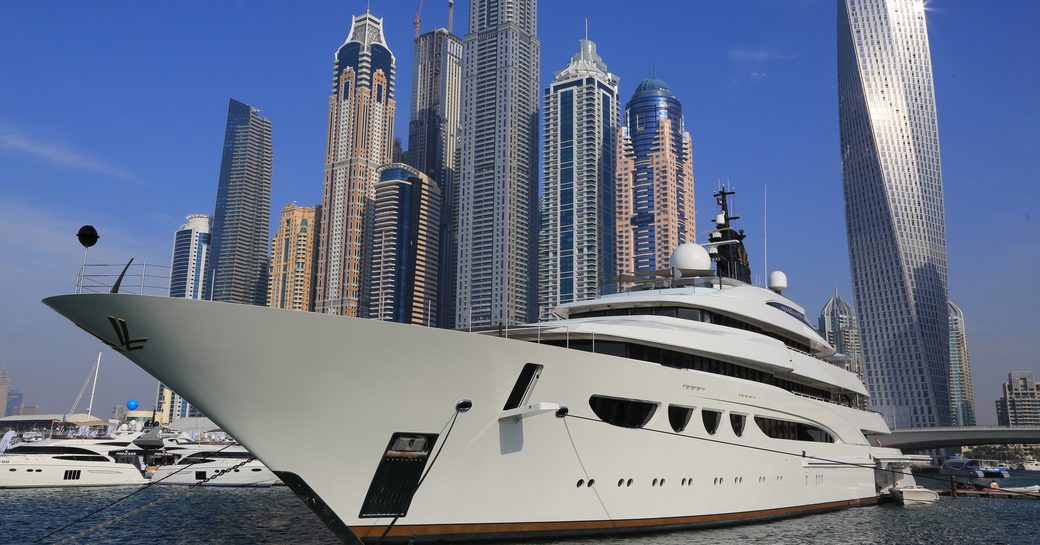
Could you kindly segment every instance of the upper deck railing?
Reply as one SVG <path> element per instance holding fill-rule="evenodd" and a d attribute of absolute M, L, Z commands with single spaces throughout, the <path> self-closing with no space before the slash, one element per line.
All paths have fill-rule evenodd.
<path fill-rule="evenodd" d="M 165 265 L 150 264 L 146 262 L 125 264 L 84 264 L 76 277 L 76 293 L 110 293 L 126 267 L 126 271 L 119 286 L 118 293 L 161 295 L 169 295 L 170 267 Z"/>

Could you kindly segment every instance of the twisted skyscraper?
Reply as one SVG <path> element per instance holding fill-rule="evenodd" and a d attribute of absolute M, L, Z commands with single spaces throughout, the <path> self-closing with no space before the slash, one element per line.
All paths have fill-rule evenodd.
<path fill-rule="evenodd" d="M 384 39 L 382 20 L 367 13 L 353 18 L 353 25 L 346 41 L 335 53 L 332 94 L 329 100 L 329 121 L 323 195 L 315 311 L 356 317 L 366 315 L 365 276 L 364 249 L 370 247 L 371 204 L 379 166 L 390 162 L 393 149 L 395 58 Z"/>
<path fill-rule="evenodd" d="M 950 424 L 946 233 L 932 69 L 923 0 L 838 0 L 838 68 L 841 150 L 847 230 L 853 284 L 860 321 L 865 370 L 873 408 L 881 412 L 892 427 L 942 426 Z"/>
<path fill-rule="evenodd" d="M 523 322 L 533 317 L 535 304 L 537 219 L 537 151 L 540 44 L 536 36 L 537 0 L 498 0 L 470 2 L 469 33 L 465 36 L 462 75 L 462 109 L 461 173 L 458 207 L 458 265 L 456 325 L 461 327 Z"/>

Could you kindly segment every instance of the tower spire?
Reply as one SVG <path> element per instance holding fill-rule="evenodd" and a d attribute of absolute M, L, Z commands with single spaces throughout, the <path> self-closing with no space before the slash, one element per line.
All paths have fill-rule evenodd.
<path fill-rule="evenodd" d="M 588 19 L 586 16 L 585 21 L 585 40 L 588 41 Z"/>

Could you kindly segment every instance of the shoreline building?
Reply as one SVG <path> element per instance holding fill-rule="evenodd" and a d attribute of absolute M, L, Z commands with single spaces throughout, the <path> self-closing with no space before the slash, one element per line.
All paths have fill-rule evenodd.
<path fill-rule="evenodd" d="M 10 416 L 20 414 L 19 408 L 23 406 L 23 399 L 24 401 L 23 393 L 19 390 L 15 389 L 11 389 L 8 393 L 6 401 L 4 405 L 5 416 Z"/>
<path fill-rule="evenodd" d="M 951 424 L 949 385 L 949 339 L 946 234 L 935 97 L 926 20 L 923 0 L 838 0 L 838 70 L 840 145 L 849 254 L 871 408 L 881 413 L 892 428 L 947 426 Z"/>
<path fill-rule="evenodd" d="M 1035 380 L 1034 373 L 1030 371 L 1017 371 L 1009 373 L 1007 382 L 1002 384 L 1002 397 L 996 401 L 998 425 L 1003 426 L 1040 426 L 1040 390 Z"/>
<path fill-rule="evenodd" d="M 671 254 L 680 243 L 695 242 L 696 231 L 692 147 L 690 132 L 684 132 L 682 105 L 664 81 L 652 77 L 640 82 L 626 107 L 624 126 L 619 129 L 616 162 L 616 275 L 630 274 L 668 268 Z"/>
<path fill-rule="evenodd" d="M 464 40 L 462 79 L 461 158 L 458 206 L 458 249 L 456 327 L 476 327 L 526 322 L 535 317 L 537 300 L 538 173 L 539 43 L 537 36 L 537 0 L 511 0 L 507 2 L 470 2 L 469 31 Z"/>
<path fill-rule="evenodd" d="M 156 402 L 155 420 L 162 424 L 169 424 L 170 422 L 179 418 L 204 416 L 200 411 L 192 406 L 188 401 L 160 382 Z"/>
<path fill-rule="evenodd" d="M 271 185 L 273 161 L 271 122 L 260 115 L 260 110 L 230 98 L 229 103 L 211 238 L 212 281 L 205 283 L 206 300 L 258 305 L 264 305 L 266 299 Z"/>
<path fill-rule="evenodd" d="M 846 356 L 840 360 L 844 369 L 857 375 L 861 381 L 865 381 L 862 366 L 862 355 L 859 325 L 855 310 L 836 292 L 825 304 L 818 319 L 818 331 L 835 349 L 840 354 Z"/>
<path fill-rule="evenodd" d="M 595 298 L 612 290 L 616 271 L 614 251 L 615 234 L 614 183 L 614 166 L 619 118 L 618 77 L 608 71 L 607 65 L 597 53 L 595 43 L 586 39 L 579 41 L 579 51 L 554 78 L 544 95 L 543 191 L 539 240 L 539 320 L 550 320 L 552 309 L 561 304 Z"/>
<path fill-rule="evenodd" d="M 172 253 L 169 292 L 170 297 L 197 299 L 203 299 L 206 292 L 206 283 L 209 276 L 212 217 L 204 214 L 193 214 L 186 217 L 186 222 L 175 232 Z"/>
<path fill-rule="evenodd" d="M 416 36 L 413 48 L 412 91 L 408 140 L 407 163 L 427 175 L 440 189 L 442 201 L 440 213 L 439 238 L 440 246 L 438 278 L 438 293 L 436 325 L 443 328 L 453 328 L 455 323 L 455 308 L 457 253 L 456 229 L 457 219 L 456 203 L 458 188 L 462 53 L 462 41 L 448 28 L 439 28 Z"/>
<path fill-rule="evenodd" d="M 370 265 L 368 293 L 371 301 L 368 318 L 430 326 L 434 325 L 438 311 L 439 234 L 441 206 L 441 194 L 437 184 L 415 168 L 402 163 L 387 164 L 380 169 L 380 181 L 376 184 L 371 254 L 367 261 Z"/>
<path fill-rule="evenodd" d="M 285 205 L 282 210 L 276 234 L 272 239 L 267 307 L 305 311 L 314 311 L 314 295 L 317 254 L 317 241 L 319 231 L 320 206 L 301 207 L 294 202 Z"/>
<path fill-rule="evenodd" d="M 366 315 L 364 248 L 370 247 L 371 204 L 379 167 L 390 162 L 393 154 L 395 101 L 394 94 L 396 60 L 383 36 L 383 21 L 367 12 L 353 18 L 351 29 L 346 40 L 335 53 L 333 70 L 332 93 L 329 99 L 329 121 L 320 226 L 319 250 L 315 312 L 357 317 Z"/>
<path fill-rule="evenodd" d="M 962 310 L 951 301 L 947 303 L 949 308 L 950 354 L 950 396 L 952 425 L 957 426 L 976 426 L 976 420 L 971 367 L 967 342 L 964 315 Z"/>

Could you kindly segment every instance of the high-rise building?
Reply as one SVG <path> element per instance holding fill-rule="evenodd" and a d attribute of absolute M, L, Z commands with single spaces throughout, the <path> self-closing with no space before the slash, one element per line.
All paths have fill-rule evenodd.
<path fill-rule="evenodd" d="M 864 365 L 873 409 L 880 411 L 892 428 L 950 425 L 947 266 L 943 195 L 932 68 L 923 0 L 838 0 L 838 40 L 839 119 L 846 222 L 853 285 L 860 322 Z"/>
<path fill-rule="evenodd" d="M 457 327 L 483 326 L 525 322 L 536 313 L 538 211 L 537 206 L 538 173 L 537 169 L 540 43 L 536 35 L 537 0 L 509 0 L 490 2 L 470 2 L 469 31 L 464 40 L 462 79 L 461 159 L 458 206 L 458 252 L 456 322 Z"/>
<path fill-rule="evenodd" d="M 949 382 L 952 424 L 956 426 L 975 426 L 976 424 L 971 368 L 966 335 L 966 331 L 963 311 L 951 301 L 948 303 L 949 317 L 949 335 L 950 365 Z"/>
<path fill-rule="evenodd" d="M 594 43 L 586 39 L 579 41 L 579 51 L 562 71 L 558 71 L 544 95 L 543 191 L 539 240 L 539 319 L 549 320 L 552 309 L 561 304 L 595 298 L 611 290 L 616 269 L 614 261 L 615 220 L 614 197 L 614 166 L 619 115 L 618 78 L 609 72 Z"/>
<path fill-rule="evenodd" d="M 317 241 L 320 230 L 319 219 L 321 215 L 320 206 L 302 207 L 290 202 L 283 207 L 276 234 L 272 240 L 267 306 L 273 308 L 309 311 L 314 309 L 314 294 L 317 254 Z"/>
<path fill-rule="evenodd" d="M 438 301 L 439 235 L 441 204 L 441 194 L 437 184 L 416 169 L 404 164 L 387 164 L 380 169 L 380 179 L 375 188 L 374 214 L 371 255 L 368 260 L 372 271 L 368 274 L 370 303 L 369 318 L 424 325 L 435 325 Z"/>
<path fill-rule="evenodd" d="M 1002 397 L 996 401 L 998 424 L 1002 426 L 1040 426 L 1040 390 L 1035 380 L 1033 372 L 1021 371 L 1017 371 L 1009 373 L 1007 382 L 1002 384 Z"/>
<path fill-rule="evenodd" d="M 844 369 L 857 375 L 861 381 L 864 380 L 860 334 L 857 316 L 853 308 L 836 293 L 824 305 L 818 320 L 818 332 L 845 358 L 838 358 L 834 361 L 841 364 Z"/>
<path fill-rule="evenodd" d="M 203 299 L 210 266 L 210 254 L 212 217 L 204 214 L 187 215 L 187 223 L 183 224 L 174 234 L 169 293 L 170 297 L 197 299 Z"/>
<path fill-rule="evenodd" d="M 368 13 L 354 17 L 348 39 L 335 53 L 332 92 L 329 101 L 329 123 L 327 143 L 315 305 L 316 312 L 357 317 L 367 315 L 366 305 L 364 249 L 371 246 L 371 204 L 379 167 L 390 162 L 393 155 L 395 98 L 395 58 L 384 37 L 382 20 Z"/>
<path fill-rule="evenodd" d="M 11 389 L 8 393 L 7 399 L 4 405 L 6 417 L 18 414 L 17 409 L 23 405 L 23 393 L 19 390 L 15 389 Z"/>
<path fill-rule="evenodd" d="M 164 384 L 160 383 L 156 401 L 155 419 L 161 424 L 169 424 L 170 422 L 179 418 L 204 416 L 201 412 L 196 409 L 185 399 L 176 393 Z"/>
<path fill-rule="evenodd" d="M 457 259 L 457 245 L 455 232 L 457 220 L 456 199 L 458 187 L 462 41 L 449 29 L 438 28 L 415 38 L 413 53 L 412 89 L 408 143 L 407 162 L 418 170 L 427 174 L 440 188 L 442 200 L 439 231 L 440 248 L 438 277 L 437 326 L 448 328 L 454 327 Z"/>
<path fill-rule="evenodd" d="M 115 420 L 121 422 L 126 418 L 126 414 L 127 408 L 123 405 L 116 405 L 113 409 L 111 417 L 111 420 Z"/>
<path fill-rule="evenodd" d="M 619 129 L 616 156 L 616 266 L 618 275 L 650 271 L 668 267 L 671 254 L 679 244 L 695 241 L 695 215 L 692 146 L 690 134 L 684 130 L 681 104 L 662 79 L 649 78 L 639 84 L 626 108 L 625 125 Z"/>
<path fill-rule="evenodd" d="M 0 369 L 0 408 L 3 412 L 0 417 L 7 415 L 7 407 L 9 395 L 9 391 L 10 381 L 6 369 Z"/>
<path fill-rule="evenodd" d="M 229 104 L 211 240 L 212 282 L 205 287 L 211 300 L 247 304 L 264 305 L 266 299 L 268 256 L 270 201 L 273 157 L 270 121 L 260 115 L 259 110 L 231 98 Z"/>

